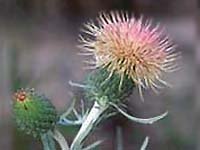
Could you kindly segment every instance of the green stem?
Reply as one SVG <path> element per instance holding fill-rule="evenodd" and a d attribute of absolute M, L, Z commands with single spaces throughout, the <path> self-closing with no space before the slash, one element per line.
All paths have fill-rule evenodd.
<path fill-rule="evenodd" d="M 46 150 L 56 150 L 55 145 L 55 143 L 52 137 L 48 135 L 50 134 L 47 133 L 42 135 L 41 136 L 41 140 L 43 144 L 43 149 Z"/>
<path fill-rule="evenodd" d="M 53 133 L 52 131 L 52 136 L 59 144 L 61 148 L 61 150 L 70 150 L 69 146 L 67 142 L 61 133 L 56 129 L 55 129 Z"/>
<path fill-rule="evenodd" d="M 123 150 L 123 138 L 122 127 L 118 126 L 116 128 L 116 147 L 117 145 L 116 149 L 119 150 Z"/>
<path fill-rule="evenodd" d="M 71 150 L 79 150 L 81 149 L 83 140 L 86 138 L 93 128 L 96 122 L 104 111 L 108 108 L 106 107 L 104 107 L 100 105 L 96 102 L 95 102 L 88 115 L 84 121 L 80 129 L 73 142 L 71 146 Z"/>

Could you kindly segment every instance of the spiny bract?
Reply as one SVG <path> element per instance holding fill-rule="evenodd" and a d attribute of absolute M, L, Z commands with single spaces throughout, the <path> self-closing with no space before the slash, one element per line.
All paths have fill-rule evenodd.
<path fill-rule="evenodd" d="M 126 76 L 123 83 L 120 83 L 120 76 L 117 74 L 115 74 L 108 78 L 109 73 L 106 69 L 102 68 L 98 68 L 100 69 L 95 70 L 89 74 L 88 74 L 86 79 L 85 82 L 87 88 L 86 89 L 86 99 L 98 101 L 99 103 L 103 105 L 107 105 L 110 102 L 116 103 L 116 104 L 121 102 L 132 93 L 134 86 L 134 84 L 131 79 L 130 79 Z"/>

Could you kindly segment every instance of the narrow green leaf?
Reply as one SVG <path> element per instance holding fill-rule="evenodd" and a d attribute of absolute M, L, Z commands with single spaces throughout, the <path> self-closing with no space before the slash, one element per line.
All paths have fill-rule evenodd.
<path fill-rule="evenodd" d="M 99 140 L 95 142 L 85 148 L 81 149 L 84 150 L 93 150 L 91 149 L 95 148 L 100 145 L 103 141 L 104 140 Z"/>
<path fill-rule="evenodd" d="M 125 112 L 121 109 L 115 104 L 114 103 L 110 103 L 110 105 L 111 105 L 119 111 L 119 112 L 130 120 L 138 123 L 145 124 L 152 124 L 157 121 L 163 119 L 166 115 L 167 117 L 168 112 L 167 111 L 164 113 L 155 117 L 149 118 L 144 118 L 146 119 L 142 118 L 138 118 L 130 115 Z"/>
<path fill-rule="evenodd" d="M 149 142 L 149 137 L 147 136 L 144 141 L 140 149 L 141 150 L 146 150 L 147 147 Z"/>

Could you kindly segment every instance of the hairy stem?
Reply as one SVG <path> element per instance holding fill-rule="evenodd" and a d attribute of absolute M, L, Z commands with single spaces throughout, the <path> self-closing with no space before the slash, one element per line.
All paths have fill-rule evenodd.
<path fill-rule="evenodd" d="M 59 131 L 55 129 L 53 133 L 52 134 L 53 138 L 57 141 L 61 148 L 61 150 L 70 150 L 69 146 L 67 142 L 63 136 Z"/>
<path fill-rule="evenodd" d="M 116 149 L 119 150 L 123 150 L 123 137 L 122 128 L 119 126 L 117 126 L 116 129 Z"/>
<path fill-rule="evenodd" d="M 55 145 L 55 143 L 52 137 L 47 133 L 48 134 L 45 134 L 41 135 L 41 140 L 43 144 L 43 149 L 46 150 L 56 150 Z"/>
<path fill-rule="evenodd" d="M 106 107 L 104 107 L 100 105 L 96 102 L 95 102 L 88 115 L 84 121 L 82 125 L 73 142 L 71 146 L 71 150 L 79 150 L 81 149 L 83 140 L 87 137 L 93 128 L 96 122 L 104 111 L 108 108 Z"/>

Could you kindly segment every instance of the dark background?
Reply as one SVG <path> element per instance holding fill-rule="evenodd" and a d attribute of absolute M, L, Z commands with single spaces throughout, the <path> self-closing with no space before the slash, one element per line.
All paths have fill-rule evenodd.
<path fill-rule="evenodd" d="M 93 135 L 88 138 L 87 144 L 99 139 L 105 139 L 105 142 L 98 148 L 105 150 L 117 150 L 116 132 L 119 127 L 122 131 L 124 150 L 138 150 L 145 136 L 148 135 L 151 137 L 148 150 L 200 150 L 200 146 L 199 142 L 200 138 L 199 121 L 200 108 L 199 93 L 200 86 L 198 78 L 199 71 L 198 66 L 200 63 L 200 51 L 198 42 L 196 26 L 198 19 L 197 1 L 193 0 L 0 0 L 0 149 L 9 150 L 29 150 L 42 149 L 40 142 L 31 138 L 18 131 L 13 123 L 11 105 L 13 92 L 20 87 L 33 87 L 48 96 L 59 110 L 67 109 L 69 105 L 74 91 L 78 94 L 80 93 L 78 89 L 71 88 L 68 84 L 69 80 L 81 82 L 88 71 L 82 68 L 85 66 L 83 62 L 84 58 L 78 55 L 77 38 L 83 23 L 96 17 L 99 11 L 120 10 L 125 10 L 131 12 L 138 18 L 141 14 L 147 18 L 152 18 L 155 23 L 160 22 L 166 29 L 178 46 L 176 51 L 181 51 L 182 57 L 180 64 L 181 69 L 179 71 L 166 75 L 166 80 L 173 84 L 173 88 L 167 88 L 161 91 L 159 95 L 154 94 L 150 91 L 144 92 L 145 104 L 140 99 L 136 90 L 128 102 L 129 113 L 139 117 L 151 117 L 168 110 L 169 114 L 165 119 L 150 126 L 140 125 L 129 121 L 120 115 L 103 122 L 97 129 Z M 70 127 L 62 130 L 70 143 L 78 129 Z"/>

